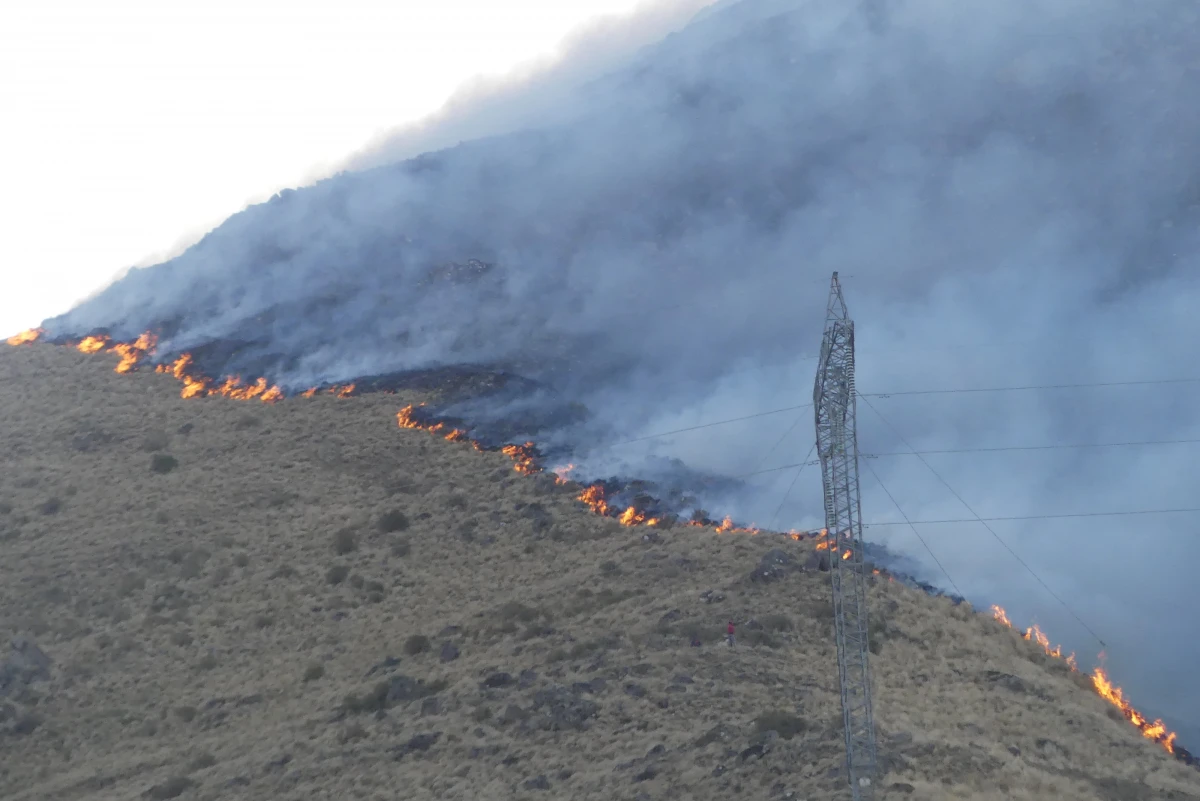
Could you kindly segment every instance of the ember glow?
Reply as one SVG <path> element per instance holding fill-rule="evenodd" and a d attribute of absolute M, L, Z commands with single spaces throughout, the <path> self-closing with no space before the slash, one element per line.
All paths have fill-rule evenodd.
<path fill-rule="evenodd" d="M 1120 710 L 1125 719 L 1137 727 L 1144 737 L 1162 746 L 1168 753 L 1175 754 L 1176 733 L 1169 732 L 1161 719 L 1150 721 L 1135 709 L 1124 695 L 1122 690 L 1113 684 L 1102 667 L 1097 666 L 1090 675 L 1093 688 L 1098 695 Z M 1051 657 L 1063 659 L 1061 645 L 1051 647 L 1049 639 L 1035 624 L 1024 632 L 1023 638 L 1037 644 Z M 993 618 L 1008 628 L 1014 628 L 1003 608 L 993 604 L 991 608 Z M 1078 670 L 1074 654 L 1070 654 L 1064 660 L 1073 672 Z"/>

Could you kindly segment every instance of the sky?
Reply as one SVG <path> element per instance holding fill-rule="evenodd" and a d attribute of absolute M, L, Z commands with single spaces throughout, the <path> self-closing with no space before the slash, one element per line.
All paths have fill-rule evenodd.
<path fill-rule="evenodd" d="M 645 5 L 634 0 L 530 0 L 488 1 L 278 0 L 41 0 L 0 5 L 0 103 L 6 122 L 0 129 L 0 170 L 5 187 L 0 203 L 4 231 L 0 236 L 0 337 L 28 328 L 71 307 L 129 267 L 154 263 L 172 255 L 243 206 L 328 173 L 372 140 L 438 111 L 452 96 L 552 62 L 575 33 L 606 17 L 628 15 Z"/>

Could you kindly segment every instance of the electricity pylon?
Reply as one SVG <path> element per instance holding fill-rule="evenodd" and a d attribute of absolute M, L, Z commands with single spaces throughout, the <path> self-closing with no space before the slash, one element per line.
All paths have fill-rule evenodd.
<path fill-rule="evenodd" d="M 843 712 L 848 773 L 854 801 L 871 801 L 877 766 L 877 758 L 868 657 L 867 576 L 862 550 L 861 511 L 855 417 L 854 351 L 854 325 L 847 312 L 837 275 L 834 271 L 818 368 L 814 389 L 816 440 L 822 471 L 826 526 L 830 543 L 831 575 L 841 699 Z"/>

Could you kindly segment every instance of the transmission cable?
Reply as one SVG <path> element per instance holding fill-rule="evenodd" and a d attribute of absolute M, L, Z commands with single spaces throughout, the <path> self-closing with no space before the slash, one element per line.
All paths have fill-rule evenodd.
<path fill-rule="evenodd" d="M 755 468 L 755 473 L 760 472 L 763 464 L 767 461 L 770 456 L 795 429 L 804 419 L 804 415 L 798 415 L 796 419 L 784 432 L 764 455 L 759 461 Z"/>
<path fill-rule="evenodd" d="M 1097 518 L 1173 514 L 1191 514 L 1200 513 L 1200 506 L 1191 508 L 1171 508 L 1138 510 L 1029 515 L 961 518 L 912 521 L 918 525 L 952 524 L 983 522 L 1002 522 Z M 904 525 L 904 523 L 893 521 L 863 523 L 864 527 L 880 527 Z"/>
<path fill-rule="evenodd" d="M 875 393 L 855 393 L 858 398 L 888 398 L 902 396 L 1006 392 L 1076 388 L 1090 388 L 1200 383 L 1200 378 L 1179 378 L 1129 381 L 1011 386 L 1005 387 L 967 388 L 927 390 L 915 390 Z M 609 448 L 727 424 L 812 407 L 811 403 L 715 421 L 611 443 Z M 1079 447 L 1107 447 L 1119 445 L 1158 444 L 1157 442 L 1140 443 L 1119 443 L 1095 445 L 1078 445 L 1019 447 L 996 449 L 978 449 L 979 453 L 989 450 L 1025 450 Z M 924 451 L 922 453 L 957 452 L 961 451 Z M 974 448 L 960 452 L 975 452 Z M 1179 442 L 1190 442 L 1194 440 L 1179 440 Z M 1176 441 L 1162 441 L 1166 444 Z"/>
<path fill-rule="evenodd" d="M 917 538 L 925 548 L 935 563 L 945 576 L 957 594 L 961 598 L 965 597 L 941 562 L 937 557 L 928 543 L 922 536 L 903 510 L 896 499 L 870 464 L 866 462 L 865 466 L 891 501 Z"/>
<path fill-rule="evenodd" d="M 929 390 L 914 390 L 880 393 L 855 393 L 859 397 L 889 398 L 895 396 L 949 394 L 1004 392 L 1051 389 L 1092 388 L 1125 386 L 1200 383 L 1200 378 L 1175 378 L 1171 379 L 1156 379 L 1121 381 L 1014 386 L 1004 387 L 966 388 Z"/>
<path fill-rule="evenodd" d="M 616 442 L 609 445 L 611 447 L 654 439 L 676 434 L 688 432 L 772 415 L 812 407 L 810 403 L 742 416 L 678 429 Z"/>
<path fill-rule="evenodd" d="M 802 462 L 796 472 L 772 518 L 767 530 L 774 530 L 776 522 L 781 512 L 798 480 L 816 447 L 816 442 L 815 440 L 804 462 Z"/>
<path fill-rule="evenodd" d="M 916 451 L 890 421 L 880 413 L 868 399 L 864 397 L 864 403 L 893 431 L 903 444 L 915 454 L 929 470 L 959 501 L 990 534 L 1039 582 L 1044 589 L 1062 605 L 1077 621 L 1084 628 L 1099 642 L 1102 647 L 1108 647 L 1103 639 L 1056 593 L 1048 585 L 1016 551 L 990 526 L 975 511 L 929 463 L 922 455 L 916 453 Z"/>
<path fill-rule="evenodd" d="M 1200 443 L 1200 437 L 1180 439 L 1132 441 L 1099 443 L 1059 444 L 1020 446 L 982 447 L 972 448 L 870 453 L 860 455 L 864 459 L 919 455 L 933 455 L 1025 451 L 1057 450 L 1062 449 L 1085 449 L 1119 447 L 1150 446 Z M 743 478 L 792 468 L 798 466 L 799 462 L 759 470 L 739 475 L 735 478 Z"/>

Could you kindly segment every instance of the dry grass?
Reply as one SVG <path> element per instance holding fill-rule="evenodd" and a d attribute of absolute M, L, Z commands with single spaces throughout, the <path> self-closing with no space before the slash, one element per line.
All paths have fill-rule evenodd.
<path fill-rule="evenodd" d="M 765 586 L 745 579 L 767 548 L 806 545 L 682 528 L 663 532 L 660 542 L 580 510 L 570 494 L 513 473 L 509 459 L 395 427 L 399 396 L 297 399 L 273 406 L 216 399 L 183 401 L 169 376 L 113 374 L 111 358 L 39 345 L 0 351 L 0 634 L 29 633 L 55 661 L 53 676 L 9 703 L 30 722 L 0 742 L 0 797 L 12 800 L 93 798 L 255 799 L 845 799 L 840 723 L 826 574 L 799 574 Z M 873 587 L 877 716 L 886 768 L 881 797 L 940 799 L 1200 799 L 1198 776 L 1108 714 L 1106 704 L 1017 636 L 987 618 L 885 581 Z M 744 623 L 738 648 L 717 646 L 728 618 Z M 706 589 L 725 597 L 706 604 Z"/>

